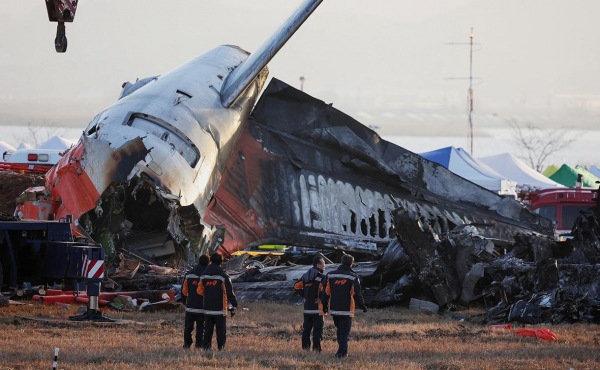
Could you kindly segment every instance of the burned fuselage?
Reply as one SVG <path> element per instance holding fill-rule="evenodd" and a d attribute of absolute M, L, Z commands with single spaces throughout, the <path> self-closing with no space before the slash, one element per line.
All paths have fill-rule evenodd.
<path fill-rule="evenodd" d="M 159 247 L 148 254 L 159 256 L 165 252 L 172 253 L 171 238 L 175 245 L 197 243 L 202 234 L 201 211 L 206 208 L 216 190 L 222 169 L 238 138 L 244 123 L 266 78 L 267 70 L 263 71 L 230 108 L 223 108 L 219 92 L 227 75 L 248 58 L 248 53 L 236 47 L 221 46 L 164 75 L 125 85 L 122 95 L 116 103 L 95 117 L 85 131 L 79 143 L 46 178 L 50 190 L 58 187 L 55 199 L 63 200 L 57 213 L 58 217 L 68 214 L 73 215 L 82 230 L 111 250 L 113 245 L 127 245 L 130 238 L 138 244 L 144 240 L 143 233 L 150 239 L 156 239 L 157 234 L 163 234 L 167 249 L 161 253 Z M 89 194 L 85 203 L 67 199 L 70 192 L 77 197 L 82 193 Z M 77 167 L 72 176 L 62 169 Z"/>
<path fill-rule="evenodd" d="M 267 75 L 266 64 L 315 9 L 322 0 L 306 0 L 292 16 L 251 55 L 236 46 L 220 46 L 166 74 L 124 84 L 120 100 L 94 118 L 84 132 L 80 141 L 46 176 L 48 197 L 56 209 L 47 213 L 62 217 L 72 215 L 79 232 L 103 244 L 109 254 L 118 246 L 142 255 L 160 257 L 179 252 L 186 258 L 203 251 L 202 244 L 212 226 L 226 229 L 224 248 L 230 252 L 254 245 L 272 243 L 346 250 L 380 256 L 396 237 L 392 211 L 404 206 L 413 216 L 426 213 L 446 228 L 480 221 L 499 224 L 500 228 L 484 228 L 511 238 L 515 231 L 552 233 L 551 222 L 528 211 L 517 202 L 486 190 L 413 153 L 383 140 L 373 131 L 341 112 L 277 80 L 273 80 L 257 106 L 253 108 Z"/>
<path fill-rule="evenodd" d="M 227 165 L 218 190 L 205 215 L 205 222 L 216 225 L 226 225 L 225 249 L 232 251 L 257 244 L 286 244 L 369 253 L 377 256 L 382 254 L 403 227 L 394 224 L 394 210 L 403 208 L 412 215 L 411 225 L 419 226 L 419 217 L 430 217 L 440 232 L 461 225 L 476 224 L 482 235 L 511 241 L 517 233 L 553 234 L 552 222 L 532 213 L 517 201 L 500 196 L 454 174 L 443 167 L 382 139 L 376 133 L 340 111 L 274 78 L 261 97 Z"/>
<path fill-rule="evenodd" d="M 116 103 L 96 116 L 85 130 L 79 142 L 46 176 L 47 189 L 41 196 L 39 191 L 29 197 L 52 205 L 52 210 L 43 213 L 49 217 L 73 217 L 78 233 L 102 243 L 110 256 L 117 245 L 150 258 L 171 255 L 179 250 L 184 258 L 193 257 L 193 252 L 198 252 L 207 233 L 201 219 L 217 189 L 221 175 L 268 75 L 267 64 L 323 0 L 306 0 L 252 55 L 238 47 L 227 45 L 218 47 L 163 75 L 124 84 L 120 98 Z"/>

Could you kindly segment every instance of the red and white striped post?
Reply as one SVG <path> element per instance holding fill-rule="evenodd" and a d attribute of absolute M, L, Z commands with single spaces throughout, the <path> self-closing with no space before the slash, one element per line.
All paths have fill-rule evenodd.
<path fill-rule="evenodd" d="M 89 300 L 88 303 L 88 311 L 98 312 L 99 308 L 98 299 L 100 292 L 100 284 L 104 277 L 104 266 L 103 253 L 95 255 L 94 251 L 89 250 L 83 254 L 82 272 L 82 276 L 85 280 L 87 284 L 87 292 Z"/>
<path fill-rule="evenodd" d="M 101 284 L 104 277 L 104 250 L 101 248 L 88 248 L 83 250 L 81 264 L 81 278 L 84 279 L 87 286 L 87 312 L 79 316 L 70 317 L 70 320 L 75 321 L 85 321 L 89 320 L 94 321 L 101 321 L 108 322 L 113 320 L 102 315 L 99 305 L 99 299 Z"/>

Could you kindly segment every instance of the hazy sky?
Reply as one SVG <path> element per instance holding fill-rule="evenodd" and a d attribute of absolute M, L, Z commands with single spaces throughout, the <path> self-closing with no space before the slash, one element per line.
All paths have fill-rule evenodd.
<path fill-rule="evenodd" d="M 443 0 L 325 0 L 320 7 L 269 65 L 270 75 L 298 87 L 300 75 L 306 76 L 305 91 L 330 103 L 367 124 L 391 125 L 399 132 L 413 130 L 431 114 L 442 120 L 465 113 L 467 81 L 447 78 L 469 76 L 469 47 L 444 45 L 453 42 L 467 42 L 471 26 L 475 33 L 475 42 L 482 44 L 481 50 L 474 53 L 474 75 L 482 79 L 475 87 L 476 111 L 482 122 L 495 115 L 505 117 L 516 116 L 543 124 L 578 125 L 592 130 L 600 120 L 600 0 Z M 235 44 L 249 51 L 254 50 L 299 4 L 300 0 L 105 0 L 99 1 L 81 0 L 74 24 L 67 24 L 68 50 L 66 54 L 56 54 L 53 46 L 56 24 L 48 22 L 44 2 L 27 0 L 5 7 L 0 14 L 0 124 L 49 123 L 83 127 L 97 113 L 116 100 L 123 82 L 163 73 L 220 44 Z M 454 119 L 447 119 L 448 130 L 453 130 Z"/>

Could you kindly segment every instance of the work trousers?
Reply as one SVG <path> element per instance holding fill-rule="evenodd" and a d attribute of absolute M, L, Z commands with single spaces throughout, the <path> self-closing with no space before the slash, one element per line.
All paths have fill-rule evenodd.
<path fill-rule="evenodd" d="M 324 320 L 323 316 L 312 314 L 304 314 L 304 318 L 302 338 L 302 349 L 310 349 L 311 343 L 310 337 L 312 330 L 313 341 L 313 345 L 312 349 L 316 351 L 321 351 L 321 343 L 323 330 Z"/>
<path fill-rule="evenodd" d="M 194 329 L 194 325 L 196 326 L 195 345 L 197 347 L 201 347 L 203 343 L 204 324 L 205 318 L 203 314 L 201 314 L 186 312 L 185 316 L 184 333 L 184 347 L 189 348 L 192 343 L 192 333 Z"/>
<path fill-rule="evenodd" d="M 217 346 L 220 351 L 225 347 L 226 341 L 226 316 L 203 315 L 205 316 L 205 328 L 203 341 L 203 345 L 202 345 L 204 349 L 211 349 L 212 343 L 213 332 L 216 325 L 216 332 Z"/>
<path fill-rule="evenodd" d="M 334 315 L 333 318 L 334 324 L 336 327 L 336 334 L 338 345 L 338 350 L 335 357 L 347 357 L 349 336 L 351 330 L 352 322 L 352 317 L 346 316 L 338 316 Z"/>

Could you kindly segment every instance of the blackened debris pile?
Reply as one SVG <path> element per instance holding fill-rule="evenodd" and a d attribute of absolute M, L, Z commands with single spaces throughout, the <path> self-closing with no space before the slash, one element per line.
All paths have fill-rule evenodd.
<path fill-rule="evenodd" d="M 420 296 L 445 307 L 477 301 L 483 301 L 487 307 L 486 322 L 497 323 L 512 321 L 527 323 L 600 322 L 600 224 L 597 210 L 580 215 L 573 230 L 574 239 L 563 242 L 556 242 L 545 236 L 532 232 L 519 232 L 507 237 L 490 237 L 490 229 L 501 226 L 475 222 L 450 228 L 446 218 L 441 214 L 434 215 L 401 207 L 394 212 L 399 243 L 387 249 L 386 254 L 409 255 L 415 272 L 403 265 L 405 273 L 398 281 L 379 292 L 389 301 L 394 301 L 394 295 L 408 290 L 411 274 L 416 274 L 414 291 L 418 291 Z"/>

